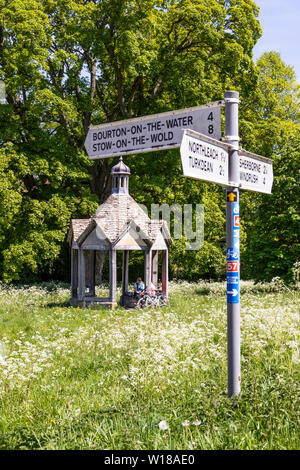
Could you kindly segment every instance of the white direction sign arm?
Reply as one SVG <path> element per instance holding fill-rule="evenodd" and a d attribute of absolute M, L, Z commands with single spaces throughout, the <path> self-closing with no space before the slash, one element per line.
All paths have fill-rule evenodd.
<path fill-rule="evenodd" d="M 221 139 L 221 106 L 223 102 L 219 101 L 201 106 L 189 108 L 137 118 L 103 124 L 96 126 L 91 126 L 86 137 L 85 146 L 87 152 L 90 158 L 99 158 L 160 150 L 165 150 L 169 148 L 173 148 L 180 147 L 183 132 L 182 128 L 190 128 L 217 139 Z"/>
<path fill-rule="evenodd" d="M 229 148 L 228 144 L 223 143 L 219 141 L 189 129 L 185 129 L 184 132 L 180 150 L 183 172 L 184 176 L 196 179 L 217 183 L 228 187 L 228 152 Z"/>
<path fill-rule="evenodd" d="M 243 189 L 270 194 L 272 189 L 273 179 L 273 173 L 272 160 L 250 152 L 245 151 L 244 149 L 240 149 L 239 154 L 239 170 L 240 182 L 239 187 Z"/>

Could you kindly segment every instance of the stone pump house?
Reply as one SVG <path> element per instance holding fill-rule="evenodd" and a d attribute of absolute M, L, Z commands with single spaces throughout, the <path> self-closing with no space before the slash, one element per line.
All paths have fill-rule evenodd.
<path fill-rule="evenodd" d="M 168 226 L 165 221 L 151 219 L 129 194 L 129 181 L 130 169 L 124 163 L 121 156 L 119 163 L 111 169 L 112 181 L 112 193 L 98 208 L 94 215 L 88 219 L 72 219 L 68 235 L 68 240 L 71 246 L 71 305 L 103 304 L 112 307 L 116 305 L 117 270 L 117 253 L 121 251 L 123 255 L 122 276 L 122 291 L 121 304 L 126 306 L 132 298 L 128 295 L 129 259 L 130 250 L 142 250 L 144 254 L 144 286 L 149 289 L 151 281 L 158 288 L 159 258 L 159 251 L 161 251 L 161 277 L 163 293 L 168 297 L 168 250 L 171 240 Z M 103 298 L 97 297 L 95 291 L 95 285 L 104 260 L 109 254 L 109 298 Z M 142 273 L 136 273 L 136 278 L 139 274 L 142 278 Z"/>

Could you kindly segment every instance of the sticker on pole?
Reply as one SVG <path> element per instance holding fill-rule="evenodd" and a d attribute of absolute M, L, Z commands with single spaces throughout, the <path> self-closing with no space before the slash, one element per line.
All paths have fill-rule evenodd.
<path fill-rule="evenodd" d="M 239 283 L 239 273 L 227 273 L 227 284 L 233 284 L 238 285 Z"/>
<path fill-rule="evenodd" d="M 235 192 L 229 191 L 231 192 L 227 192 L 227 200 L 228 202 L 232 202 L 237 201 L 237 194 Z"/>
<path fill-rule="evenodd" d="M 239 238 L 240 219 L 239 212 L 239 203 L 237 202 L 233 202 L 232 205 L 232 219 L 233 223 L 232 227 L 233 231 L 233 237 L 234 241 Z"/>
<path fill-rule="evenodd" d="M 226 252 L 227 257 L 227 261 L 234 261 L 238 260 L 238 256 L 239 256 L 238 250 L 237 250 L 233 248 L 227 248 L 227 254 Z"/>
<path fill-rule="evenodd" d="M 239 215 L 234 215 L 234 227 L 239 227 Z"/>
<path fill-rule="evenodd" d="M 230 303 L 239 303 L 239 286 L 235 284 L 227 284 L 227 302 Z"/>
<path fill-rule="evenodd" d="M 238 272 L 239 270 L 239 265 L 238 261 L 227 261 L 227 272 Z"/>

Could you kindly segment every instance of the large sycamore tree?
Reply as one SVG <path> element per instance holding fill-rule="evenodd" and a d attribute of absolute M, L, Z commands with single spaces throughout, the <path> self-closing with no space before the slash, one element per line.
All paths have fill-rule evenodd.
<path fill-rule="evenodd" d="M 300 226 L 300 122 L 300 85 L 297 81 L 293 68 L 284 64 L 277 52 L 263 53 L 257 63 L 258 81 L 256 88 L 245 98 L 242 107 L 242 128 L 244 145 L 250 150 L 273 159 L 274 181 L 271 196 L 246 192 L 241 197 L 242 218 L 247 236 L 242 267 L 242 271 L 245 276 L 262 281 L 271 279 L 278 276 L 287 281 L 295 280 L 295 274 L 299 267 L 295 269 L 300 260 L 300 246 L 299 242 Z"/>
<path fill-rule="evenodd" d="M 256 135 L 250 121 L 256 116 L 252 99 L 257 91 L 259 72 L 253 63 L 252 50 L 261 33 L 256 3 L 249 0 L 168 0 L 164 1 L 142 0 L 0 0 L 0 78 L 5 82 L 7 104 L 0 104 L 0 277 L 6 281 L 67 276 L 65 237 L 70 218 L 90 216 L 110 191 L 109 171 L 113 161 L 108 159 L 91 162 L 85 153 L 83 145 L 89 125 L 202 104 L 222 98 L 225 89 L 238 89 L 245 100 L 243 133 L 251 127 L 254 147 Z M 199 252 L 185 252 L 183 242 L 176 242 L 171 252 L 173 276 L 221 276 L 224 257 L 224 199 L 222 189 L 216 186 L 182 179 L 178 151 L 167 151 L 129 158 L 127 162 L 132 169 L 131 192 L 138 202 L 148 205 L 152 203 L 205 203 L 205 245 Z M 261 123 L 265 111 L 258 111 Z"/>

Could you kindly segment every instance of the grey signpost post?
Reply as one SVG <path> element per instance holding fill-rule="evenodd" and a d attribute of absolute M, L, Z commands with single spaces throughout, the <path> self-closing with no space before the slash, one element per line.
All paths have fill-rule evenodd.
<path fill-rule="evenodd" d="M 228 366 L 228 393 L 229 397 L 240 394 L 240 384 L 241 380 L 240 371 L 240 278 L 240 257 L 239 250 L 240 246 L 239 235 L 239 189 L 238 189 L 240 178 L 239 171 L 239 134 L 238 115 L 239 93 L 234 91 L 227 91 L 224 96 L 225 104 L 225 140 L 230 145 L 229 156 L 229 172 L 228 177 L 231 187 L 226 190 L 226 261 L 227 283 L 227 344 Z"/>

